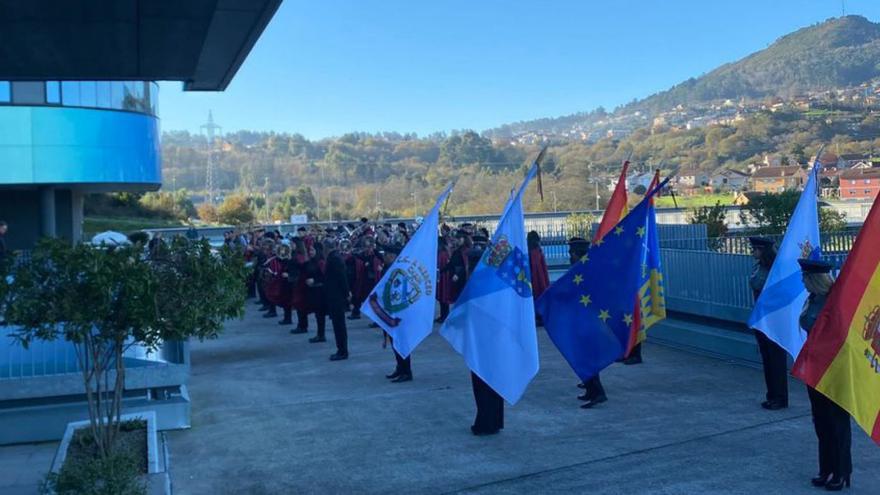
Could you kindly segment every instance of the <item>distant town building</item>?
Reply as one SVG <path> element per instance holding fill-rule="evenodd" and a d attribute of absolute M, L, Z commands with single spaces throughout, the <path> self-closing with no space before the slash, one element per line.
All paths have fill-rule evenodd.
<path fill-rule="evenodd" d="M 751 177 L 751 189 L 756 192 L 776 193 L 788 190 L 794 190 L 802 188 L 806 180 L 806 172 L 798 166 L 771 166 L 757 169 Z"/>
<path fill-rule="evenodd" d="M 874 200 L 880 192 L 880 168 L 870 168 L 868 169 L 850 169 L 840 172 L 839 176 L 840 198 L 846 200 Z"/>
<path fill-rule="evenodd" d="M 695 188 L 710 185 L 710 177 L 706 172 L 692 168 L 680 169 L 676 175 L 676 183 L 679 187 L 686 188 Z"/>
<path fill-rule="evenodd" d="M 710 185 L 717 188 L 727 190 L 740 191 L 746 188 L 749 184 L 750 174 L 740 171 L 732 169 L 723 169 L 716 172 L 710 176 L 709 181 Z"/>

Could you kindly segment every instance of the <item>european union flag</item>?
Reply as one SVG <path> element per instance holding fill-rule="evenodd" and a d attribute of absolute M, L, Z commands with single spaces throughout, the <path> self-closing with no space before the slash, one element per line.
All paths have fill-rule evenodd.
<path fill-rule="evenodd" d="M 638 316 L 636 302 L 642 283 L 647 260 L 651 207 L 650 194 L 609 232 L 593 244 L 587 254 L 548 289 L 536 303 L 536 311 L 540 313 L 549 336 L 581 380 L 587 380 L 624 355 L 630 342 L 633 323 Z"/>

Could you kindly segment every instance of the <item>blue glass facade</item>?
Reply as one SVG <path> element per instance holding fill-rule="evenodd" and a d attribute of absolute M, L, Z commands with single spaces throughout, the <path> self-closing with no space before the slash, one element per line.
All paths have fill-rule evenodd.
<path fill-rule="evenodd" d="M 118 183 L 123 184 L 142 184 L 147 188 L 157 187 L 161 182 L 159 135 L 158 119 L 154 116 L 137 112 L 44 106 L 2 106 L 0 110 L 0 185 L 55 184 L 60 185 Z"/>

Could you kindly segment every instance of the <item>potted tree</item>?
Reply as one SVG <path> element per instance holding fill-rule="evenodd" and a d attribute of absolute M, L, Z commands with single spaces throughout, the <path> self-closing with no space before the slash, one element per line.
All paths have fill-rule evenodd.
<path fill-rule="evenodd" d="M 93 479 L 81 480 L 83 467 L 70 467 L 72 481 L 108 486 L 117 483 L 111 490 L 122 491 L 126 481 L 115 480 L 121 465 L 138 464 L 118 460 L 117 445 L 122 434 L 139 425 L 122 419 L 122 403 L 125 386 L 125 353 L 134 345 L 154 352 L 164 341 L 217 338 L 227 319 L 242 316 L 245 298 L 244 281 L 246 274 L 242 257 L 231 250 L 213 251 L 206 241 L 194 242 L 177 237 L 165 248 L 145 257 L 142 245 L 103 247 L 84 244 L 72 245 L 56 240 L 44 240 L 33 250 L 29 263 L 17 263 L 0 294 L 6 293 L 6 304 L 0 310 L 8 324 L 15 328 L 13 338 L 25 348 L 33 341 L 63 339 L 73 344 L 83 382 L 89 418 L 87 441 L 94 462 L 86 470 Z M 59 492 L 65 491 L 65 467 L 52 483 Z"/>

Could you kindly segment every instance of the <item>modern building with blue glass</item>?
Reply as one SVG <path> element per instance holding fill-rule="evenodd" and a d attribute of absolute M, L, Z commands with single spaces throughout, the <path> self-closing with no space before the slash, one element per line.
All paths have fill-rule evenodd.
<path fill-rule="evenodd" d="M 30 247 L 40 236 L 59 237 L 80 241 L 84 194 L 94 192 L 155 190 L 161 186 L 161 164 L 159 144 L 158 103 L 158 85 L 151 82 L 129 81 L 0 81 L 0 217 L 11 225 L 10 242 L 12 249 Z"/>
<path fill-rule="evenodd" d="M 157 81 L 180 81 L 187 91 L 222 91 L 227 87 L 278 8 L 282 0 L 29 0 L 3 3 L 0 18 L 0 219 L 10 224 L 6 240 L 11 249 L 29 249 L 41 237 L 61 237 L 76 243 L 81 238 L 84 195 L 95 192 L 156 190 L 162 185 Z M 9 327 L 0 326 L 0 426 L 0 445 L 60 438 L 67 423 L 85 418 L 86 404 L 72 344 L 64 341 L 38 342 L 26 349 L 8 339 Z M 124 356 L 126 363 L 124 411 L 155 411 L 159 430 L 189 426 L 190 400 L 185 387 L 190 373 L 187 342 L 165 342 L 156 353 L 134 346 Z"/>

